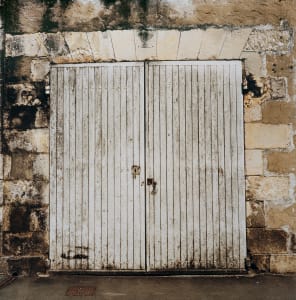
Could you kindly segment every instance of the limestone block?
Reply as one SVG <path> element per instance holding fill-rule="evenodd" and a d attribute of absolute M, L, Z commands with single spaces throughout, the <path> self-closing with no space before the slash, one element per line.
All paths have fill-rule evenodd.
<path fill-rule="evenodd" d="M 261 201 L 247 201 L 246 204 L 247 220 L 246 218 L 247 227 L 250 228 L 257 228 L 264 227 L 265 225 L 264 207 L 264 203 Z"/>
<path fill-rule="evenodd" d="M 41 180 L 49 181 L 49 155 L 47 154 L 39 154 L 37 155 L 36 155 L 35 159 L 33 162 L 33 176 L 38 178 Z"/>
<path fill-rule="evenodd" d="M 248 175 L 263 175 L 263 151 L 259 150 L 246 150 L 245 153 L 245 174 Z"/>
<path fill-rule="evenodd" d="M 251 268 L 257 271 L 262 272 L 270 272 L 270 255 L 260 255 L 256 254 L 251 256 Z"/>
<path fill-rule="evenodd" d="M 137 33 L 135 33 L 135 39 L 136 55 L 136 59 L 139 60 L 152 60 L 156 59 L 156 50 L 157 35 L 155 32 L 145 31 L 140 31 Z"/>
<path fill-rule="evenodd" d="M 4 179 L 23 180 L 32 180 L 33 178 L 33 162 L 35 159 L 35 155 L 31 153 L 28 153 L 20 151 L 21 152 L 11 153 L 11 155 L 5 155 L 4 158 L 4 162 L 5 166 L 4 171 Z"/>
<path fill-rule="evenodd" d="M 91 32 L 87 33 L 88 38 L 93 55 L 95 60 L 98 61 L 110 61 L 115 59 L 115 56 L 112 44 L 111 35 L 110 37 L 110 32 L 106 31 L 107 32 Z"/>
<path fill-rule="evenodd" d="M 194 29 L 192 30 L 186 31 L 182 31 L 181 33 L 179 46 L 178 51 L 177 59 L 183 60 L 184 59 L 193 59 L 195 60 L 198 56 L 200 50 L 201 44 L 205 35 L 205 31 L 201 29 Z"/>
<path fill-rule="evenodd" d="M 4 42 L 3 44 L 4 40 L 4 36 L 5 38 L 4 32 L 4 28 L 3 30 L 0 26 L 1 30 L 0 28 L 0 51 L 2 51 L 4 47 Z M 1 19 L 0 21 L 1 23 Z"/>
<path fill-rule="evenodd" d="M 26 203 L 47 204 L 49 203 L 49 187 L 47 182 L 41 181 L 34 181 L 18 180 L 16 181 L 4 181 L 3 186 L 3 191 L 4 203 L 7 204 L 13 203 L 26 204 Z"/>
<path fill-rule="evenodd" d="M 17 205 L 4 205 L 4 216 L 3 231 L 13 233 L 29 232 L 38 231 L 46 231 L 48 228 L 48 206 L 43 206 L 35 203 L 31 203 L 21 204 L 18 203 Z"/>
<path fill-rule="evenodd" d="M 50 56 L 50 57 L 54 57 L 65 56 L 69 54 L 69 49 L 66 44 L 64 36 L 62 33 L 58 32 L 59 33 L 47 33 L 44 37 L 44 44 Z"/>
<path fill-rule="evenodd" d="M 274 125 L 254 123 L 245 123 L 245 143 L 246 149 L 263 149 L 282 148 L 286 148 L 290 146 L 291 142 L 292 127 L 288 125 Z"/>
<path fill-rule="evenodd" d="M 9 179 L 10 177 L 11 171 L 11 167 L 12 161 L 11 156 L 7 155 L 3 155 L 3 179 Z"/>
<path fill-rule="evenodd" d="M 46 59 L 39 59 L 37 60 L 32 60 L 31 65 L 31 77 L 32 81 L 44 81 L 47 76 L 48 76 L 50 69 L 50 62 Z"/>
<path fill-rule="evenodd" d="M 264 200 L 268 201 L 269 200 L 273 201 L 282 200 L 289 200 L 289 196 L 290 182 L 289 177 L 270 177 L 252 176 L 248 176 L 246 182 L 246 195 L 248 200 Z"/>
<path fill-rule="evenodd" d="M 2 206 L 4 202 L 3 197 L 3 180 L 0 180 L 0 209 L 1 211 L 1 206 Z M 1 226 L 1 222 L 0 224 Z"/>
<path fill-rule="evenodd" d="M 2 180 L 4 176 L 4 155 L 2 154 L 0 154 L 0 180 Z"/>
<path fill-rule="evenodd" d="M 34 85 L 29 83 L 20 83 L 22 84 L 18 84 L 6 85 L 7 89 L 8 99 L 9 103 L 11 103 L 16 106 L 31 106 L 40 105 L 42 101 L 38 98 L 37 91 Z"/>
<path fill-rule="evenodd" d="M 9 180 L 38 180 L 49 181 L 49 154 L 42 154 L 28 153 L 20 151 L 22 152 L 11 153 L 11 155 L 4 155 L 4 179 Z"/>
<path fill-rule="evenodd" d="M 268 52 L 273 52 L 279 54 L 283 54 L 288 53 L 291 49 L 293 45 L 291 32 L 287 30 L 254 30 L 250 35 L 248 40 L 244 49 L 245 51 Z"/>
<path fill-rule="evenodd" d="M 9 257 L 6 259 L 7 269 L 8 274 L 16 274 L 19 276 L 36 276 L 37 273 L 46 273 L 48 266 L 45 259 L 43 255 L 48 252 L 48 250 L 43 253 L 42 253 L 40 257 L 36 256 L 14 257 Z"/>
<path fill-rule="evenodd" d="M 287 91 L 286 82 L 285 78 L 281 77 L 273 77 L 270 79 L 271 89 L 271 95 L 272 99 L 274 99 L 285 98 L 287 95 Z"/>
<path fill-rule="evenodd" d="M 178 48 L 180 37 L 180 32 L 176 30 L 160 30 L 158 31 L 157 32 L 157 60 L 176 60 L 178 52 Z"/>
<path fill-rule="evenodd" d="M 40 207 L 42 208 L 37 208 L 30 210 L 29 221 L 29 231 L 33 232 L 36 231 L 36 232 L 41 231 L 47 231 L 48 229 L 48 207 Z"/>
<path fill-rule="evenodd" d="M 198 59 L 216 59 L 218 58 L 225 39 L 227 31 L 223 29 L 210 28 L 205 31 L 204 36 L 198 57 Z"/>
<path fill-rule="evenodd" d="M 40 107 L 38 107 L 36 112 L 35 117 L 34 127 L 37 128 L 48 128 L 49 124 L 49 113 L 48 108 Z"/>
<path fill-rule="evenodd" d="M 287 253 L 288 235 L 285 231 L 281 230 L 267 230 L 263 228 L 248 228 L 247 231 L 247 245 L 248 251 L 252 254 L 274 254 Z"/>
<path fill-rule="evenodd" d="M 70 50 L 70 52 L 71 60 L 76 61 L 84 60 L 91 61 L 93 60 L 93 56 L 86 32 L 67 32 L 64 34 L 65 40 Z"/>
<path fill-rule="evenodd" d="M 7 257 L 0 256 L 0 273 L 5 274 L 9 273 L 8 272 L 8 268 Z M 1 234 L 0 233 L 0 238 L 1 238 L 0 242 L 0 246 L 2 246 L 2 238 Z M 0 255 L 2 255 L 2 247 L 1 247 L 0 251 Z"/>
<path fill-rule="evenodd" d="M 221 51 L 218 57 L 220 59 L 236 59 L 240 58 L 241 54 L 246 43 L 252 30 L 253 29 L 247 28 L 244 29 L 234 30 L 226 32 L 226 36 Z"/>
<path fill-rule="evenodd" d="M 266 226 L 273 229 L 288 228 L 290 232 L 291 231 L 296 233 L 296 204 L 291 205 L 287 206 L 279 205 L 275 203 L 271 202 L 266 202 L 265 206 L 266 220 Z"/>
<path fill-rule="evenodd" d="M 240 56 L 240 58 L 245 60 L 245 70 L 247 74 L 252 74 L 256 77 L 259 77 L 267 75 L 265 73 L 263 61 L 264 57 L 263 54 L 257 53 L 259 52 L 249 51 L 243 51 Z"/>
<path fill-rule="evenodd" d="M 43 33 L 36 33 L 32 34 L 14 35 L 7 34 L 6 37 L 6 56 L 10 56 L 14 57 L 19 56 L 26 56 L 33 57 L 37 56 L 40 57 L 44 56 L 48 56 L 48 52 L 44 44 L 45 36 Z"/>
<path fill-rule="evenodd" d="M 3 180 L 0 180 L 0 206 L 2 206 L 4 204 L 3 189 Z M 1 211 L 1 208 L 0 209 Z"/>
<path fill-rule="evenodd" d="M 4 237 L 3 250 L 4 255 L 21 256 L 26 256 L 43 255 L 48 252 L 48 240 L 46 232 L 29 232 L 27 233 L 4 233 Z"/>
<path fill-rule="evenodd" d="M 263 123 L 274 124 L 296 124 L 296 106 L 294 102 L 278 101 L 268 101 L 263 104 L 262 109 L 262 121 Z"/>
<path fill-rule="evenodd" d="M 34 129 L 32 130 L 21 131 L 13 130 L 4 130 L 4 137 L 6 141 L 9 151 L 13 152 L 17 150 L 24 150 L 29 152 L 48 153 L 49 151 L 49 133 L 48 129 Z"/>
<path fill-rule="evenodd" d="M 259 121 L 262 119 L 262 112 L 261 105 L 258 103 L 256 103 L 256 104 L 249 107 L 245 107 L 244 110 L 244 121 L 248 123 L 250 122 Z"/>
<path fill-rule="evenodd" d="M 287 255 L 271 255 L 270 262 L 270 271 L 273 273 L 296 273 L 296 254 L 289 254 Z"/>
<path fill-rule="evenodd" d="M 133 30 L 114 30 L 110 32 L 113 46 L 116 60 L 119 61 L 134 61 L 136 60 L 135 39 L 135 31 Z"/>
<path fill-rule="evenodd" d="M 268 171 L 281 174 L 296 173 L 296 150 L 294 150 L 290 152 L 271 152 L 267 154 L 267 167 Z"/>

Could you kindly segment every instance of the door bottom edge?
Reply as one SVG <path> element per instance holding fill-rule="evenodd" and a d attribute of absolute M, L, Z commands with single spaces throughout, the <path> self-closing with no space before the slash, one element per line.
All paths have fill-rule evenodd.
<path fill-rule="evenodd" d="M 207 270 L 152 270 L 148 271 L 144 270 L 49 270 L 48 273 L 53 276 L 58 275 L 75 275 L 96 276 L 217 276 L 237 276 L 241 275 L 243 276 L 248 274 L 248 271 L 245 269 L 209 269 Z"/>

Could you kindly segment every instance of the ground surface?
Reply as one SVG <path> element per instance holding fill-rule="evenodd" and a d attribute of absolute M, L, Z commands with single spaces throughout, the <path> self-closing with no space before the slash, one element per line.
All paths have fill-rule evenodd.
<path fill-rule="evenodd" d="M 203 277 L 199 276 L 159 277 L 154 276 L 144 277 L 93 276 L 63 276 L 59 275 L 48 278 L 19 278 L 0 290 L 0 299 L 3 300 L 28 300 L 39 299 L 43 300 L 84 299 L 130 299 L 134 300 L 143 299 L 159 299 L 163 300 L 168 299 L 192 299 L 196 300 L 200 299 L 204 300 L 211 299 L 234 299 L 245 300 L 266 299 L 270 300 L 277 299 L 296 299 L 296 276 L 288 276 L 260 275 L 253 277 L 244 276 L 240 277 Z M 81 287 L 83 286 L 96 288 L 94 296 L 65 296 L 69 287 Z"/>

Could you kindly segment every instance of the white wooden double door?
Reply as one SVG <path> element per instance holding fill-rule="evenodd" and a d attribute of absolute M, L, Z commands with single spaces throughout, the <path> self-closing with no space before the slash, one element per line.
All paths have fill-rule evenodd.
<path fill-rule="evenodd" d="M 241 89 L 242 75 L 240 61 L 225 62 L 171 62 L 121 63 L 54 66 L 51 71 L 50 174 L 50 257 L 52 270 L 141 270 L 145 271 L 212 270 L 243 270 L 246 253 L 245 221 L 243 111 Z"/>

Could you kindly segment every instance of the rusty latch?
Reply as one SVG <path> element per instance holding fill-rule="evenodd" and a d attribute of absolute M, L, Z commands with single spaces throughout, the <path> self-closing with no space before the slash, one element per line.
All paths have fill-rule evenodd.
<path fill-rule="evenodd" d="M 141 170 L 140 166 L 134 165 L 131 167 L 131 172 L 134 179 L 135 179 L 137 175 L 140 175 Z"/>

